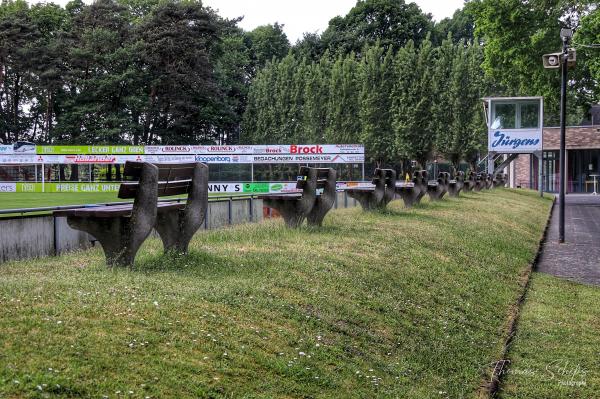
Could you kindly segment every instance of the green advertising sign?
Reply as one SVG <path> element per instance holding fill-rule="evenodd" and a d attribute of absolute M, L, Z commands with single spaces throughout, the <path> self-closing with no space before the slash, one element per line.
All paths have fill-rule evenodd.
<path fill-rule="evenodd" d="M 101 182 L 95 183 L 96 182 L 84 183 L 80 182 L 74 183 L 68 183 L 65 182 L 61 183 L 45 183 L 43 188 L 41 183 L 17 183 L 16 192 L 20 192 L 39 193 L 43 192 L 50 193 L 90 193 L 117 192 L 119 191 L 120 183 Z"/>
<path fill-rule="evenodd" d="M 44 155 L 123 155 L 133 155 L 144 154 L 144 146 L 122 146 L 114 145 L 96 146 L 67 145 L 63 146 L 37 146 L 36 149 L 37 154 Z"/>
<path fill-rule="evenodd" d="M 29 193 L 104 193 L 113 192 L 115 193 L 119 191 L 120 183 L 102 182 L 48 182 L 43 185 L 39 182 L 26 183 L 22 182 L 16 182 L 16 192 Z M 256 193 L 277 193 L 287 189 L 295 187 L 295 183 L 266 183 L 209 183 L 209 193 L 214 195 L 232 193 L 245 193 L 249 194 Z"/>

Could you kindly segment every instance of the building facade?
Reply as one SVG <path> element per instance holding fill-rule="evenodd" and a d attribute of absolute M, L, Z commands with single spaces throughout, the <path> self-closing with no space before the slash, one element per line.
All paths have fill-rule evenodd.
<path fill-rule="evenodd" d="M 566 132 L 566 193 L 590 193 L 594 191 L 594 175 L 597 181 L 598 186 L 596 190 L 600 189 L 600 120 L 591 119 L 589 126 L 567 127 Z M 556 127 L 543 128 L 543 157 L 541 178 L 544 192 L 558 192 L 559 188 L 558 183 L 560 136 L 560 128 Z M 537 189 L 539 172 L 537 158 L 529 154 L 517 156 L 510 166 L 510 187 Z"/>

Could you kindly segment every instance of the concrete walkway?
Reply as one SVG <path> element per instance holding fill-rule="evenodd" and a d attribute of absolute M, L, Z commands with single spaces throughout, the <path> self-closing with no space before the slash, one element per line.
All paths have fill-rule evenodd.
<path fill-rule="evenodd" d="M 546 241 L 543 245 L 542 252 L 537 267 L 537 271 L 547 273 L 582 283 L 600 285 L 600 195 L 580 194 L 567 194 L 565 204 L 565 244 L 558 244 L 558 227 L 559 205 L 557 200 L 554 210 Z"/>

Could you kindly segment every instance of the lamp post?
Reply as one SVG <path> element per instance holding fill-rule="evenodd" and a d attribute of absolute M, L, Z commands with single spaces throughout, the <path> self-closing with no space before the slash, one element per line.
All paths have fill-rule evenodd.
<path fill-rule="evenodd" d="M 551 69 L 561 69 L 561 99 L 560 122 L 560 141 L 559 164 L 559 242 L 564 244 L 565 238 L 565 185 L 566 167 L 565 163 L 566 157 L 566 122 L 567 90 L 568 66 L 574 66 L 576 57 L 574 49 L 569 49 L 568 45 L 573 35 L 572 30 L 562 28 L 560 34 L 562 45 L 562 51 L 558 53 L 547 54 L 543 56 L 544 67 Z"/>

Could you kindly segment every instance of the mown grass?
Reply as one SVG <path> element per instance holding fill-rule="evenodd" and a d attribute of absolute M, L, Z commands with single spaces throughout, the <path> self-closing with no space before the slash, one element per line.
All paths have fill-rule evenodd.
<path fill-rule="evenodd" d="M 0 209 L 30 208 L 59 206 L 64 205 L 73 205 L 88 204 L 123 201 L 118 199 L 116 193 L 0 193 Z"/>
<path fill-rule="evenodd" d="M 99 204 L 128 201 L 118 198 L 116 193 L 0 193 L 0 210 L 48 207 L 90 204 Z M 241 196 L 243 195 L 216 193 L 213 195 L 211 192 L 210 196 L 216 199 L 216 197 L 233 196 Z M 160 199 L 171 198 L 181 198 L 181 196 L 176 196 L 172 197 L 163 197 Z M 50 212 L 36 212 L 35 214 L 44 214 Z M 14 216 L 18 214 L 8 214 L 4 216 Z"/>
<path fill-rule="evenodd" d="M 495 190 L 405 209 L 395 200 L 385 212 L 363 213 L 358 207 L 330 212 L 322 229 L 286 230 L 280 220 L 197 234 L 189 256 L 162 255 L 159 240 L 147 240 L 133 270 L 107 269 L 100 249 L 40 260 L 8 263 L 0 266 L 0 397 L 129 397 L 294 398 L 298 397 L 347 398 L 399 397 L 418 398 L 457 398 L 474 396 L 490 364 L 499 358 L 505 336 L 507 314 L 522 290 L 520 278 L 535 255 L 551 201 L 528 191 Z"/>
<path fill-rule="evenodd" d="M 597 398 L 600 394 L 600 316 L 600 288 L 571 282 L 541 273 L 534 273 L 524 306 L 520 317 L 517 333 L 509 352 L 509 361 L 504 376 L 504 382 L 501 398 Z"/>

